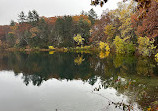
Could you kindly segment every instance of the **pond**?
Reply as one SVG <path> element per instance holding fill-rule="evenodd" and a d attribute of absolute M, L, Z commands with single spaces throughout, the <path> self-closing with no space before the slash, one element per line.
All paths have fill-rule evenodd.
<path fill-rule="evenodd" d="M 102 56 L 101 54 L 79 53 L 65 53 L 49 52 L 31 53 L 9 52 L 1 52 L 0 55 L 0 111 L 122 111 L 126 110 L 135 111 L 141 111 L 148 108 L 153 107 L 158 107 L 154 104 L 157 104 L 158 96 L 158 64 L 153 60 L 149 58 L 145 58 L 133 56 L 125 56 L 115 55 L 111 54 L 107 56 Z"/>

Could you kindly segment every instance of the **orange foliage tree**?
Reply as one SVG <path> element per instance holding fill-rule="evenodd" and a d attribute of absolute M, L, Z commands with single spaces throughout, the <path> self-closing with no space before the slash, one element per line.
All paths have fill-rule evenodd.
<path fill-rule="evenodd" d="M 82 21 L 86 21 L 89 25 L 91 25 L 91 21 L 90 21 L 88 16 L 86 15 L 80 14 L 82 15 L 77 15 L 72 17 L 74 23 L 80 22 L 78 21 L 82 19 L 84 20 Z"/>

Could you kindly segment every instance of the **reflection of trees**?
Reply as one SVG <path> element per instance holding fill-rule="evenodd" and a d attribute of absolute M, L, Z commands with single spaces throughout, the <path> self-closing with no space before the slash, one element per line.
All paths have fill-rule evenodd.
<path fill-rule="evenodd" d="M 158 82 L 157 78 L 158 66 L 151 59 L 147 58 L 140 58 L 142 57 L 137 58 L 134 56 L 111 55 L 101 60 L 97 55 L 86 54 L 82 54 L 82 56 L 77 56 L 80 54 L 72 53 L 57 53 L 51 55 L 44 53 L 33 53 L 29 54 L 21 53 L 1 53 L 0 60 L 0 70 L 13 70 L 17 76 L 20 73 L 24 73 L 22 78 L 27 86 L 31 81 L 33 85 L 39 86 L 42 82 L 47 80 L 51 78 L 61 79 L 65 79 L 69 80 L 78 79 L 89 82 L 92 86 L 97 80 L 98 75 L 102 79 L 101 85 L 105 88 L 112 87 L 116 89 L 119 94 L 124 94 L 130 97 L 129 103 L 136 101 L 143 107 L 148 106 L 152 102 L 158 100 Z M 79 57 L 84 58 L 84 62 L 82 59 L 82 63 L 77 65 L 74 63 L 74 59 Z"/>
<path fill-rule="evenodd" d="M 5 52 L 0 51 L 0 70 L 10 70 L 10 69 L 7 62 L 5 61 L 8 61 L 8 56 L 7 58 L 8 54 Z"/>
<path fill-rule="evenodd" d="M 81 61 L 83 63 L 78 66 L 79 65 L 75 65 L 74 60 L 77 56 L 77 54 L 73 54 L 65 53 L 61 54 L 57 53 L 53 55 L 49 55 L 45 53 L 33 53 L 28 55 L 23 53 L 8 53 L 6 56 L 7 59 L 2 62 L 2 64 L 7 63 L 8 63 L 9 68 L 15 72 L 15 74 L 22 73 L 23 73 L 23 75 L 24 83 L 27 84 L 32 81 L 33 84 L 36 85 L 40 85 L 43 80 L 47 80 L 51 78 L 64 79 L 72 80 L 73 79 L 79 79 L 93 81 L 95 80 L 94 74 L 92 68 L 90 71 L 90 66 L 88 62 Z M 87 55 L 83 58 L 87 58 L 89 56 Z"/>
<path fill-rule="evenodd" d="M 152 60 L 148 58 L 140 58 L 142 57 L 137 58 L 134 56 L 126 56 L 118 55 L 114 55 L 112 56 L 108 56 L 110 57 L 104 59 L 100 59 L 96 57 L 88 59 L 90 60 L 90 64 L 93 69 L 95 69 L 95 73 L 99 73 L 102 78 L 102 84 L 97 88 L 99 91 L 99 87 L 102 86 L 105 88 L 113 87 L 114 88 L 117 90 L 118 94 L 124 94 L 130 97 L 129 103 L 133 104 L 136 100 L 143 108 L 149 106 L 151 102 L 158 100 L 158 87 L 157 89 L 158 84 L 158 80 L 157 76 L 158 68 L 154 62 L 152 62 Z M 123 78 L 125 79 L 120 79 Z"/>
<path fill-rule="evenodd" d="M 102 83 L 101 85 L 105 88 L 112 87 L 116 89 L 119 95 L 120 94 L 124 94 L 130 97 L 129 103 L 133 104 L 136 100 L 143 108 L 149 106 L 151 102 L 158 100 L 158 87 L 157 89 L 158 83 L 158 78 L 156 77 L 157 71 L 156 73 L 157 68 L 155 64 L 148 58 L 140 58 L 142 57 L 137 58 L 133 56 L 128 56 L 114 55 L 116 56 L 111 56 L 104 60 L 103 59 L 104 62 L 101 60 L 96 61 L 95 63 L 93 58 L 92 61 L 93 68 L 97 68 L 101 70 L 102 70 L 103 74 L 102 74 L 105 79 L 102 78 Z M 139 69 L 140 67 L 140 71 Z"/>
<path fill-rule="evenodd" d="M 74 63 L 77 63 L 75 64 L 79 65 L 86 59 L 83 59 L 83 56 L 81 56 L 77 55 L 79 56 L 74 59 Z"/>
<path fill-rule="evenodd" d="M 135 102 L 138 102 L 143 108 L 147 107 L 153 102 L 158 100 L 158 87 L 157 89 L 158 84 L 157 80 L 158 78 L 145 78 L 147 77 L 143 78 L 135 75 L 134 76 L 130 77 L 132 76 L 127 76 L 124 78 L 122 78 L 118 76 L 118 78 L 111 78 L 107 80 L 102 82 L 102 84 L 104 87 L 105 88 L 112 87 L 116 89 L 118 93 L 118 94 L 122 94 L 126 95 L 131 99 L 127 101 L 129 102 L 128 103 L 132 104 L 131 105 Z"/>
<path fill-rule="evenodd" d="M 154 64 L 150 62 L 150 60 L 142 58 L 140 58 L 139 60 L 138 58 L 137 66 L 136 71 L 137 69 L 137 74 L 141 75 L 148 76 L 153 74 L 153 68 L 156 66 Z"/>

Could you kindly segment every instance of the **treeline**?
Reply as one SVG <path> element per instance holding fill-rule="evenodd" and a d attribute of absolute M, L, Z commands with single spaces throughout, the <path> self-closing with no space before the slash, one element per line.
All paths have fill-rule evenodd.
<path fill-rule="evenodd" d="M 1 46 L 5 47 L 32 48 L 48 48 L 48 46 L 61 47 L 76 47 L 77 45 L 82 46 L 88 45 L 97 48 L 100 44 L 101 49 L 110 51 L 110 49 L 114 49 L 116 53 L 127 54 L 132 54 L 136 51 L 143 55 L 149 56 L 154 53 L 158 44 L 158 28 L 157 11 L 158 2 L 154 0 L 151 0 L 148 7 L 146 8 L 140 6 L 138 7 L 136 2 L 132 1 L 130 3 L 118 2 L 118 8 L 114 10 L 105 10 L 102 15 L 100 19 L 97 19 L 97 15 L 93 9 L 87 12 L 82 12 L 82 15 L 71 16 L 49 17 L 50 18 L 44 17 L 40 17 L 35 10 L 31 11 L 30 10 L 26 16 L 23 11 L 19 15 L 18 23 L 11 21 L 10 26 L 6 26 L 0 27 L 0 32 Z M 72 39 L 76 36 L 75 40 Z"/>
<path fill-rule="evenodd" d="M 129 3 L 119 2 L 118 4 L 118 8 L 114 10 L 105 10 L 102 15 L 100 20 L 96 22 L 94 26 L 92 28 L 92 34 L 89 40 L 94 45 L 100 41 L 106 42 L 105 44 L 109 44 L 111 48 L 115 50 L 116 53 L 123 54 L 129 54 L 134 53 L 137 51 L 141 54 L 147 56 L 149 56 L 155 53 L 156 47 L 158 44 L 158 22 L 157 17 L 158 17 L 157 13 L 158 7 L 158 2 L 154 0 L 151 0 L 149 5 L 148 8 L 140 7 L 138 7 L 136 2 L 132 1 Z M 105 46 L 106 49 L 106 45 Z"/>
<path fill-rule="evenodd" d="M 83 11 L 81 15 L 71 16 L 50 17 L 49 18 L 45 17 L 40 17 L 36 10 L 32 10 L 34 11 L 29 11 L 27 15 L 22 11 L 18 16 L 19 17 L 18 22 L 11 21 L 10 26 L 7 26 L 8 30 L 0 30 L 1 42 L 5 42 L 8 48 L 9 47 L 30 48 L 48 48 L 48 46 L 52 45 L 56 47 L 72 47 L 76 45 L 77 44 L 73 41 L 73 37 L 78 34 L 79 34 L 85 39 L 84 43 L 87 44 L 89 43 L 90 32 L 89 31 L 92 25 L 95 23 L 97 16 L 94 10 L 92 8 L 90 11 L 86 13 L 84 12 Z"/>

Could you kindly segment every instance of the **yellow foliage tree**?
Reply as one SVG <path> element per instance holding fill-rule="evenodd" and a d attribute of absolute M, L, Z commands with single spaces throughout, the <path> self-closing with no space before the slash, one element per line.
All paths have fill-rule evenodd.
<path fill-rule="evenodd" d="M 143 55 L 144 56 L 150 56 L 154 51 L 155 48 L 156 50 L 156 46 L 154 46 L 154 40 L 155 39 L 151 40 L 147 37 L 139 37 L 138 40 L 138 45 L 139 43 L 138 48 L 139 53 Z"/>
<path fill-rule="evenodd" d="M 80 34 L 77 34 L 77 36 L 73 38 L 75 42 L 77 42 L 78 45 L 82 45 L 84 40 L 86 39 L 82 38 Z"/>
<path fill-rule="evenodd" d="M 134 52 L 135 51 L 135 47 L 133 43 L 129 40 L 130 38 L 131 37 L 126 37 L 123 39 L 118 36 L 116 36 L 113 43 L 115 45 L 116 49 L 116 53 L 123 54 L 127 54 L 125 53 L 129 54 Z"/>
<path fill-rule="evenodd" d="M 116 29 L 113 25 L 109 24 L 111 25 L 106 25 L 104 29 L 105 30 L 104 33 L 108 35 L 107 41 L 112 42 L 112 40 L 114 36 L 115 32 L 116 34 Z"/>
<path fill-rule="evenodd" d="M 108 44 L 101 41 L 100 40 L 99 46 L 100 50 L 102 50 L 109 51 L 110 53 L 110 48 Z"/>

